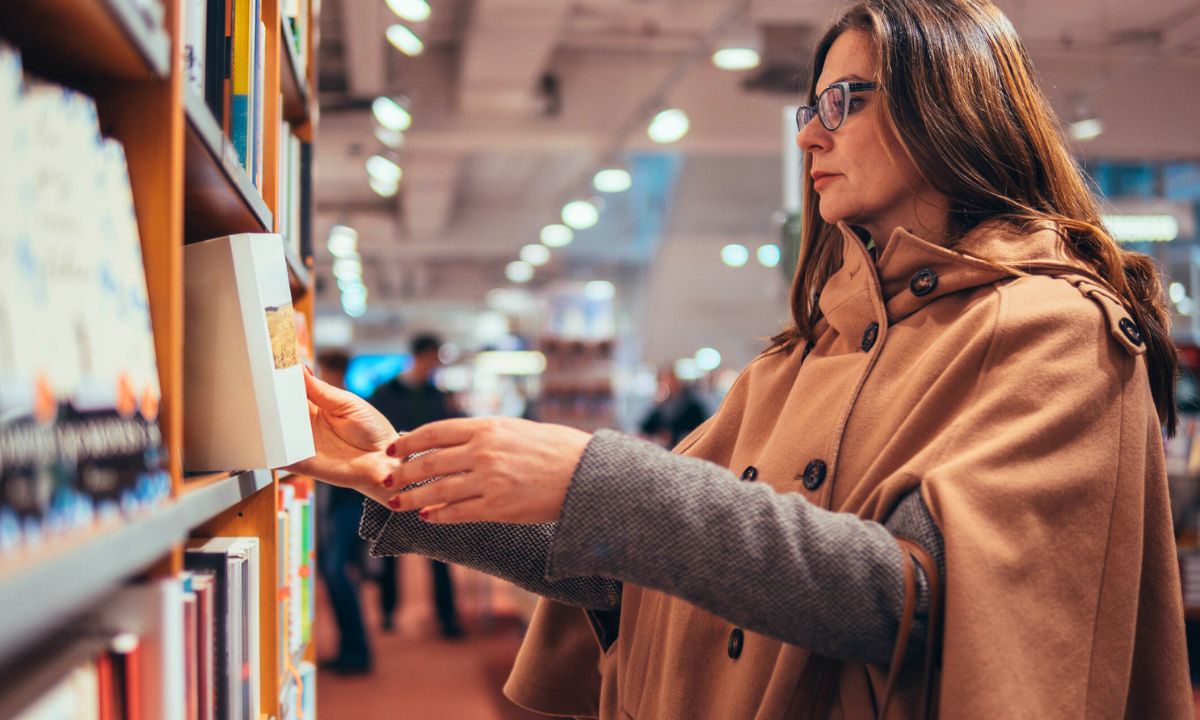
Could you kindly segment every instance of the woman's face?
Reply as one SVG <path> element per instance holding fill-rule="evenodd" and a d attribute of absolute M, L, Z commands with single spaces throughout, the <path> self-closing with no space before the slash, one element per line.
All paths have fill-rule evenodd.
<path fill-rule="evenodd" d="M 820 198 L 820 213 L 825 223 L 832 224 L 842 221 L 865 228 L 878 243 L 886 241 L 896 226 L 900 226 L 925 237 L 944 234 L 947 214 L 945 198 L 930 188 L 905 152 L 885 113 L 880 89 L 851 94 L 849 102 L 849 114 L 837 130 L 830 132 L 816 116 L 797 136 L 798 147 L 810 155 L 814 189 Z M 816 86 L 818 94 L 837 81 L 876 82 L 875 49 L 869 36 L 858 30 L 848 30 L 840 35 L 831 46 Z"/>

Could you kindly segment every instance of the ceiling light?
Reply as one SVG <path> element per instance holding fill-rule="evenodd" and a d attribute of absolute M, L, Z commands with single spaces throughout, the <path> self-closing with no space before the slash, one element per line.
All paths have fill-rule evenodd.
<path fill-rule="evenodd" d="M 590 300 L 597 301 L 604 301 L 611 300 L 615 295 L 615 286 L 611 282 L 603 280 L 589 281 L 584 288 L 584 296 Z"/>
<path fill-rule="evenodd" d="M 382 96 L 375 99 L 372 104 L 372 112 L 379 124 L 388 129 L 397 132 L 408 130 L 412 123 L 412 116 L 405 107 L 391 97 Z"/>
<path fill-rule="evenodd" d="M 600 170 L 596 173 L 593 179 L 593 185 L 597 191 L 607 193 L 619 193 L 628 190 L 631 186 L 632 179 L 629 172 L 620 168 L 608 168 Z"/>
<path fill-rule="evenodd" d="M 1102 222 L 1116 241 L 1125 243 L 1140 242 L 1169 242 L 1177 239 L 1180 231 L 1179 222 L 1175 216 L 1167 214 L 1115 214 L 1102 216 Z"/>
<path fill-rule="evenodd" d="M 541 374 L 545 370 L 546 364 L 546 358 L 540 351 L 485 351 L 475 356 L 475 364 L 477 368 L 486 370 L 498 375 L 519 375 L 524 376 Z"/>
<path fill-rule="evenodd" d="M 694 358 L 684 358 L 677 360 L 674 364 L 674 371 L 677 378 L 685 382 L 698 380 L 702 374 L 701 370 Z"/>
<path fill-rule="evenodd" d="M 701 370 L 710 371 L 715 369 L 720 366 L 722 359 L 720 352 L 715 349 L 710 347 L 698 349 L 694 359 L 697 365 Z"/>
<path fill-rule="evenodd" d="M 579 230 L 587 229 L 595 225 L 599 218 L 599 211 L 595 204 L 586 200 L 577 200 L 566 203 L 563 208 L 561 214 L 564 223 L 572 228 Z"/>
<path fill-rule="evenodd" d="M 1103 122 L 1099 119 L 1094 117 L 1089 117 L 1070 123 L 1068 130 L 1069 134 L 1074 140 L 1082 142 L 1091 140 L 1099 136 L 1103 132 L 1104 128 Z"/>
<path fill-rule="evenodd" d="M 375 137 L 384 145 L 392 149 L 398 149 L 403 146 L 405 139 L 405 135 L 401 132 L 396 131 L 380 126 L 376 126 L 374 130 Z"/>
<path fill-rule="evenodd" d="M 351 317 L 358 318 L 362 317 L 365 313 L 366 309 L 366 299 L 360 300 L 342 298 L 342 307 L 344 312 Z"/>
<path fill-rule="evenodd" d="M 761 245 L 757 250 L 756 255 L 759 263 L 765 267 L 772 268 L 778 266 L 781 259 L 781 251 L 778 245 L 773 244 Z"/>
<path fill-rule="evenodd" d="M 539 267 L 545 265 L 550 259 L 550 251 L 545 245 L 539 244 L 530 244 L 523 247 L 520 252 L 520 259 L 525 262 L 535 267 Z"/>
<path fill-rule="evenodd" d="M 407 27 L 400 24 L 393 24 L 386 29 L 386 36 L 389 42 L 398 50 L 404 54 L 410 56 L 416 56 L 421 54 L 424 49 L 424 45 L 420 38 Z"/>
<path fill-rule="evenodd" d="M 428 19 L 431 14 L 431 8 L 426 0 L 387 0 L 387 5 L 398 17 L 411 22 L 422 22 Z"/>
<path fill-rule="evenodd" d="M 369 182 L 371 189 L 379 195 L 386 198 L 395 196 L 398 191 L 398 183 L 385 180 L 375 177 L 370 177 Z"/>
<path fill-rule="evenodd" d="M 399 182 L 402 177 L 402 169 L 394 162 L 380 155 L 373 155 L 366 161 L 366 167 L 368 172 L 371 177 L 387 183 L 394 184 Z"/>
<path fill-rule="evenodd" d="M 736 47 L 726 47 L 717 50 L 712 56 L 712 60 L 715 66 L 721 69 L 731 71 L 740 71 L 756 68 L 760 63 L 760 56 L 757 50 L 752 48 Z"/>
<path fill-rule="evenodd" d="M 362 268 L 361 261 L 357 258 L 340 258 L 334 261 L 332 269 L 332 274 L 337 278 L 361 278 Z"/>
<path fill-rule="evenodd" d="M 682 138 L 688 132 L 690 125 L 689 119 L 685 112 L 677 108 L 671 108 L 660 112 L 655 116 L 648 128 L 647 133 L 651 140 L 658 143 L 672 143 Z"/>
<path fill-rule="evenodd" d="M 360 276 L 356 275 L 348 275 L 344 277 L 337 278 L 336 284 L 340 292 L 355 292 L 354 288 L 366 288 Z"/>
<path fill-rule="evenodd" d="M 721 251 L 721 259 L 727 266 L 736 268 L 744 266 L 749 261 L 749 251 L 744 245 L 735 243 L 724 246 Z"/>
<path fill-rule="evenodd" d="M 559 224 L 551 224 L 546 226 L 541 230 L 540 239 L 543 244 L 550 248 L 560 248 L 569 245 L 573 239 L 573 231 L 569 227 Z"/>
<path fill-rule="evenodd" d="M 329 253 L 336 257 L 348 257 L 357 256 L 357 247 L 358 233 L 354 229 L 344 225 L 339 224 L 333 226 L 330 230 L 327 242 Z"/>
<path fill-rule="evenodd" d="M 509 281 L 516 283 L 524 283 L 528 282 L 533 278 L 534 272 L 534 267 L 526 262 L 518 260 L 508 263 L 505 270 L 505 274 Z"/>
<path fill-rule="evenodd" d="M 1178 303 L 1187 297 L 1186 287 L 1178 281 L 1170 283 L 1168 290 L 1168 294 L 1172 302 Z"/>

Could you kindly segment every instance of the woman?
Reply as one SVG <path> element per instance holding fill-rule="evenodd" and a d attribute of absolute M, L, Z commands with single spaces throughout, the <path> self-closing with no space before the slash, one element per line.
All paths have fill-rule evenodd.
<path fill-rule="evenodd" d="M 816 47 L 810 106 L 800 109 L 798 143 L 806 153 L 807 197 L 803 251 L 792 294 L 794 324 L 745 369 L 717 414 L 669 453 L 625 437 L 499 418 L 437 422 L 400 438 L 362 403 L 309 379 L 319 455 L 299 469 L 370 495 L 360 531 L 378 553 L 419 552 L 507 576 L 544 596 L 505 692 L 522 705 L 550 714 L 620 718 L 948 717 L 1191 717 L 1179 582 L 1168 509 L 1160 427 L 1173 428 L 1175 362 L 1155 271 L 1147 258 L 1120 250 L 1110 239 L 1008 19 L 984 0 L 866 0 L 844 14 Z"/>

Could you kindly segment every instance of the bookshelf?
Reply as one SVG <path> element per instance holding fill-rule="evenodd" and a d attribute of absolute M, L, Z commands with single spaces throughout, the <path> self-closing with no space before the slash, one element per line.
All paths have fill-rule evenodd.
<path fill-rule="evenodd" d="M 183 430 L 189 414 L 183 391 L 184 285 L 184 246 L 223 234 L 280 232 L 281 122 L 287 121 L 294 136 L 311 144 L 315 133 L 315 12 L 320 2 L 302 3 L 305 58 L 298 54 L 285 0 L 261 0 L 258 19 L 271 31 L 263 33 L 261 93 L 262 158 L 256 178 L 245 168 L 234 145 L 203 97 L 187 86 L 183 52 L 188 0 L 162 0 L 161 23 L 148 16 L 144 0 L 30 0 L 18 3 L 0 3 L 0 41 L 19 52 L 26 73 L 90 96 L 96 103 L 101 131 L 124 146 L 142 253 L 161 394 L 159 421 L 171 482 L 170 498 L 162 504 L 49 537 L 37 546 L 0 553 L 0 673 L 5 676 L 0 698 L 5 717 L 73 664 L 73 659 L 94 651 L 94 640 L 60 638 L 76 619 L 93 612 L 130 581 L 174 578 L 184 570 L 184 546 L 187 539 L 235 535 L 259 538 L 260 667 L 258 672 L 262 717 L 281 718 L 296 689 L 281 672 L 277 558 L 282 542 L 278 524 L 281 483 L 311 487 L 311 479 L 261 469 L 196 475 L 183 472 Z M 312 328 L 313 261 L 300 250 L 285 248 L 293 305 Z M 297 653 L 288 652 L 290 665 L 316 661 L 311 641 Z"/>

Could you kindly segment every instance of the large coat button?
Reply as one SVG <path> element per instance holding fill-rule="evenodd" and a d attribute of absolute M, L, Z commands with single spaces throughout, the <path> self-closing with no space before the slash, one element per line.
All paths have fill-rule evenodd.
<path fill-rule="evenodd" d="M 743 630 L 739 628 L 735 628 L 731 633 L 728 641 L 727 650 L 729 658 L 736 660 L 741 654 L 744 642 L 744 634 Z"/>
<path fill-rule="evenodd" d="M 1137 325 L 1129 318 L 1122 318 L 1119 322 L 1119 327 L 1124 335 L 1136 346 L 1140 346 L 1144 341 L 1143 335 Z"/>
<path fill-rule="evenodd" d="M 910 291 L 916 296 L 920 297 L 928 294 L 932 292 L 936 289 L 938 282 L 938 275 L 933 269 L 925 268 L 914 274 L 910 281 Z"/>
<path fill-rule="evenodd" d="M 868 326 L 863 336 L 860 347 L 865 352 L 869 352 L 877 340 L 879 328 L 878 323 L 872 321 Z"/>
<path fill-rule="evenodd" d="M 814 491 L 822 485 L 825 479 L 827 471 L 826 464 L 820 460 L 813 460 L 805 468 L 802 478 L 804 486 L 810 491 Z"/>
<path fill-rule="evenodd" d="M 747 482 L 753 482 L 756 480 L 758 473 L 757 469 L 753 466 L 746 467 L 741 476 L 741 480 Z"/>

